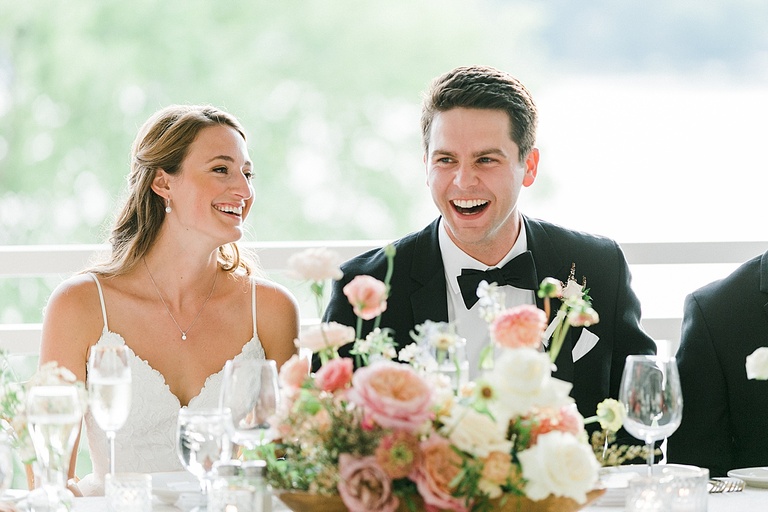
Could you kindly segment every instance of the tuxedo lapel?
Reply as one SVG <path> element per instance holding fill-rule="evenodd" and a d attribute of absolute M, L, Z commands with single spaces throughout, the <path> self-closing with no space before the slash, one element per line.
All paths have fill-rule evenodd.
<path fill-rule="evenodd" d="M 552 277 L 565 282 L 569 274 L 571 263 L 563 260 L 558 249 L 557 233 L 548 231 L 539 221 L 523 216 L 523 220 L 526 228 L 528 249 L 532 252 L 538 277 L 541 281 L 547 277 Z M 570 328 L 567 333 L 555 363 L 557 368 L 552 376 L 570 382 L 574 382 L 574 366 L 572 354 L 574 336 L 582 330 Z M 559 299 L 550 300 L 550 312 L 548 324 L 553 320 L 556 313 L 561 304 Z M 544 300 L 536 295 L 537 306 L 544 311 Z"/>
<path fill-rule="evenodd" d="M 415 244 L 415 249 L 410 274 L 413 285 L 411 296 L 411 306 L 415 325 L 431 320 L 437 322 L 448 322 L 448 316 L 446 283 L 442 257 L 439 247 L 438 234 L 440 217 L 438 218 L 418 234 Z"/>

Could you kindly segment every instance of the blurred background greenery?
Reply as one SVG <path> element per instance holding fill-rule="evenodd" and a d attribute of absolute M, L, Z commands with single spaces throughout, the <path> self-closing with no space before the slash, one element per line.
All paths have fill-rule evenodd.
<path fill-rule="evenodd" d="M 625 240 L 749 238 L 753 231 L 733 232 L 722 198 L 736 196 L 739 210 L 762 202 L 766 168 L 757 146 L 766 111 L 768 74 L 768 4 L 759 0 L 713 0 L 709 2 L 528 0 L 390 0 L 384 3 L 347 0 L 285 0 L 278 2 L 179 0 L 88 1 L 0 0 L 0 244 L 104 243 L 123 191 L 131 142 L 138 128 L 153 111 L 172 103 L 210 103 L 237 115 L 248 129 L 250 153 L 255 165 L 256 206 L 249 217 L 246 240 L 390 239 L 419 228 L 436 215 L 424 183 L 418 119 L 421 94 L 434 77 L 458 65 L 484 63 L 510 71 L 530 87 L 541 109 L 539 144 L 543 154 L 539 180 L 523 199 L 524 212 Z M 7 279 L 0 283 L 0 322 L 40 322 L 43 303 L 56 283 L 51 280 Z"/>

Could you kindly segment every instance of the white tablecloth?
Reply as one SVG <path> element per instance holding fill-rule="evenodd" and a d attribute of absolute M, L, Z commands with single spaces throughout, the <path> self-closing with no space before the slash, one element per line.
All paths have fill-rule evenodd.
<path fill-rule="evenodd" d="M 709 495 L 708 512 L 751 512 L 768 510 L 768 489 L 761 489 L 748 487 L 742 492 Z M 104 512 L 106 508 L 105 498 L 76 498 L 74 512 Z M 185 512 L 189 508 L 165 505 L 156 502 L 153 507 L 153 512 Z M 620 512 L 624 510 L 624 506 L 616 507 L 607 507 L 594 505 L 585 508 L 583 512 Z M 288 512 L 289 509 L 276 498 L 273 498 L 273 512 Z"/>

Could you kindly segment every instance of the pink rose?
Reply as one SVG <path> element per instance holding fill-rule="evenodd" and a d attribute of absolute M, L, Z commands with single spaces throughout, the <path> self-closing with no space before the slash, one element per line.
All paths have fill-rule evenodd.
<path fill-rule="evenodd" d="M 361 368 L 353 375 L 353 386 L 348 395 L 349 400 L 363 408 L 365 418 L 385 428 L 401 429 L 412 433 L 420 428 L 424 422 L 431 418 L 432 390 L 424 379 L 409 365 L 404 365 L 389 361 L 383 360 L 366 367 Z"/>
<path fill-rule="evenodd" d="M 302 331 L 299 338 L 294 342 L 295 346 L 300 349 L 304 348 L 310 350 L 315 353 L 328 349 L 337 348 L 355 340 L 355 332 L 354 328 L 334 322 L 329 322 L 313 326 Z"/>
<path fill-rule="evenodd" d="M 468 508 L 464 498 L 453 496 L 451 483 L 458 475 L 461 470 L 462 464 L 461 456 L 453 449 L 447 439 L 434 435 L 421 444 L 422 456 L 422 463 L 408 477 L 416 483 L 418 491 L 429 509 L 448 510 L 463 512 L 467 512 Z"/>
<path fill-rule="evenodd" d="M 280 383 L 283 388 L 297 389 L 301 387 L 305 379 L 308 377 L 310 368 L 309 361 L 307 358 L 303 358 L 296 354 L 295 354 L 282 365 L 279 374 L 279 379 Z"/>
<path fill-rule="evenodd" d="M 318 388 L 324 391 L 331 392 L 344 388 L 351 381 L 354 369 L 354 364 L 352 358 L 334 358 L 323 365 L 315 374 L 315 383 Z"/>
<path fill-rule="evenodd" d="M 339 474 L 340 478 L 337 487 L 340 495 L 346 507 L 352 512 L 394 512 L 399 507 L 399 500 L 392 492 L 392 481 L 386 473 L 376 462 L 376 458 L 372 456 L 357 458 L 347 453 L 339 455 Z"/>
<path fill-rule="evenodd" d="M 343 292 L 352 306 L 355 314 L 365 320 L 370 320 L 378 316 L 386 310 L 387 289 L 385 284 L 377 279 L 367 275 L 358 275 L 343 288 Z"/>
<path fill-rule="evenodd" d="M 542 337 L 546 327 L 547 318 L 543 311 L 532 305 L 521 305 L 508 309 L 499 315 L 493 322 L 490 329 L 491 338 L 499 345 L 510 348 L 530 347 L 537 348 L 541 342 Z"/>

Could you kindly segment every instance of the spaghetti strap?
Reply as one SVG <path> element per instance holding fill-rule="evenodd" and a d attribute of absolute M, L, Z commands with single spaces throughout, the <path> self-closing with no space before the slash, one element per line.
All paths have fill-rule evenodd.
<path fill-rule="evenodd" d="M 256 303 L 256 280 L 251 277 L 252 291 L 252 310 L 253 332 L 253 339 L 258 338 L 257 330 Z"/>
<path fill-rule="evenodd" d="M 102 289 L 99 281 L 97 277 L 94 273 L 88 273 L 96 283 L 98 290 L 102 312 L 104 324 L 103 332 L 107 334 L 108 330 L 107 317 L 105 304 Z"/>

